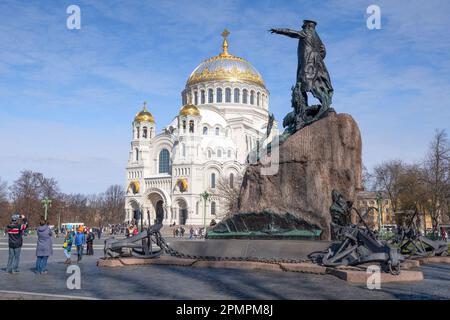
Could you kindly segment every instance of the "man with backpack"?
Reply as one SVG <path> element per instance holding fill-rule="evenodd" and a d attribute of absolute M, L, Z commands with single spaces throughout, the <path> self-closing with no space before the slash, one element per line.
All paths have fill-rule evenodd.
<path fill-rule="evenodd" d="M 6 229 L 9 239 L 9 253 L 8 262 L 7 266 L 6 271 L 11 274 L 19 272 L 19 266 L 21 250 L 23 243 L 23 234 L 27 227 L 27 224 L 24 215 L 20 215 L 17 213 L 11 217 L 11 224 L 8 225 Z"/>

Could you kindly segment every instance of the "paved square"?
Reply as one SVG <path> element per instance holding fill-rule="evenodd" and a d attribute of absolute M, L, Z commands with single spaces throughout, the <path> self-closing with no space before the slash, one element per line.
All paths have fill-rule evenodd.
<path fill-rule="evenodd" d="M 67 274 L 62 249 L 62 239 L 54 239 L 54 256 L 49 260 L 48 275 L 37 275 L 33 273 L 36 237 L 26 237 L 21 262 L 21 273 L 12 275 L 3 271 L 7 260 L 7 238 L 0 238 L 0 292 L 0 298 L 7 299 L 18 298 L 21 294 L 9 294 L 4 291 L 32 292 L 68 296 L 87 297 L 101 299 L 203 299 L 207 300 L 250 299 L 450 299 L 450 265 L 422 265 L 425 281 L 410 283 L 391 283 L 382 285 L 381 290 L 369 290 L 363 285 L 350 284 L 331 275 L 321 275 L 285 272 L 255 271 L 208 268 L 198 268 L 167 266 L 132 266 L 113 268 L 100 268 L 96 266 L 97 259 L 102 256 L 103 240 L 95 240 L 95 256 L 85 256 L 79 265 L 81 270 L 81 290 L 69 290 L 66 286 Z M 52 298 L 47 296 L 37 296 L 45 299 Z M 31 298 L 23 294 L 22 298 Z"/>

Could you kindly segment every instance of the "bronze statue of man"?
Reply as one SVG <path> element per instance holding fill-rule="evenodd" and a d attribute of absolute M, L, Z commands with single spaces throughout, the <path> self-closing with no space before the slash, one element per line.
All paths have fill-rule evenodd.
<path fill-rule="evenodd" d="M 315 29 L 316 22 L 309 20 L 304 20 L 302 28 L 300 31 L 289 29 L 271 29 L 270 32 L 287 36 L 293 38 L 299 39 L 297 55 L 298 55 L 297 80 L 296 86 L 293 89 L 293 106 L 297 122 L 304 122 L 297 125 L 297 130 L 305 125 L 317 120 L 326 115 L 330 109 L 332 99 L 333 91 L 330 78 L 327 69 L 323 60 L 326 55 L 326 49 L 317 33 Z M 308 108 L 308 101 L 307 92 L 310 92 L 314 97 L 320 101 L 321 105 L 312 106 Z"/>

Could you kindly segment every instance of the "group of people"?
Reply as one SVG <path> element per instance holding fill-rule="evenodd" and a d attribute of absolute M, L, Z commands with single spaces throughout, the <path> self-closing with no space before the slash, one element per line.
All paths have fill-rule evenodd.
<path fill-rule="evenodd" d="M 138 227 L 136 225 L 132 224 L 130 224 L 126 229 L 125 234 L 127 238 L 138 234 L 139 232 Z"/>
<path fill-rule="evenodd" d="M 174 228 L 173 231 L 173 236 L 176 237 L 184 237 L 185 231 L 185 229 L 181 226 Z"/>
<path fill-rule="evenodd" d="M 189 234 L 189 239 L 191 240 L 196 239 L 200 239 L 204 237 L 204 228 L 196 228 L 190 227 Z"/>
<path fill-rule="evenodd" d="M 198 228 L 200 227 L 195 228 L 192 226 L 190 226 L 189 229 L 189 238 L 190 240 L 195 239 L 199 239 L 203 238 L 204 234 L 204 228 Z M 186 231 L 183 226 L 177 226 L 179 227 L 175 227 L 172 229 L 173 237 L 179 237 L 183 238 L 185 234 Z"/>
<path fill-rule="evenodd" d="M 93 247 L 93 243 L 95 239 L 95 235 L 92 229 L 87 228 L 81 225 L 76 231 L 73 231 L 71 227 L 67 230 L 63 245 L 64 253 L 66 257 L 65 264 L 72 264 L 71 257 L 71 253 L 73 245 L 75 244 L 77 251 L 77 262 L 81 262 L 84 251 L 84 245 L 86 245 L 87 250 L 86 255 L 94 255 Z"/>
<path fill-rule="evenodd" d="M 11 216 L 11 223 L 7 226 L 5 231 L 8 236 L 8 259 L 6 271 L 11 274 L 20 272 L 19 267 L 21 251 L 23 244 L 23 237 L 28 227 L 28 223 L 25 216 L 16 213 Z M 41 217 L 38 228 L 36 229 L 37 237 L 35 274 L 45 274 L 48 272 L 47 268 L 48 258 L 53 255 L 53 232 L 49 225 L 48 221 L 43 217 Z M 65 264 L 71 264 L 71 251 L 74 243 L 77 250 L 77 262 L 81 261 L 85 244 L 87 247 L 87 255 L 94 255 L 93 244 L 95 237 L 93 230 L 81 226 L 74 232 L 70 227 L 66 232 L 63 247 L 66 258 Z"/>

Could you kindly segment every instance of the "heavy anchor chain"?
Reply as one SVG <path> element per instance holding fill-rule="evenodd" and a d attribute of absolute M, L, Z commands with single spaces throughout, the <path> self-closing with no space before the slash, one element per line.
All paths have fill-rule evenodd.
<path fill-rule="evenodd" d="M 114 239 L 105 240 L 105 246 L 104 251 L 106 259 L 130 256 L 143 259 L 156 258 L 160 256 L 164 253 L 173 257 L 184 259 L 189 259 L 209 261 L 245 261 L 258 262 L 270 264 L 291 263 L 299 263 L 308 261 L 308 259 L 286 259 L 282 258 L 278 259 L 272 258 L 246 257 L 232 257 L 210 256 L 206 256 L 186 254 L 172 248 L 161 235 L 160 230 L 162 226 L 161 224 L 157 224 L 132 237 L 120 240 Z"/>
<path fill-rule="evenodd" d="M 171 256 L 183 259 L 189 259 L 207 261 L 241 261 L 258 262 L 270 264 L 291 263 L 298 263 L 307 262 L 309 259 L 285 259 L 281 258 L 277 259 L 273 258 L 244 257 L 232 257 L 210 256 L 206 256 L 185 254 L 181 252 L 170 247 L 162 236 L 160 236 L 160 240 L 161 248 L 164 249 L 165 253 Z"/>

